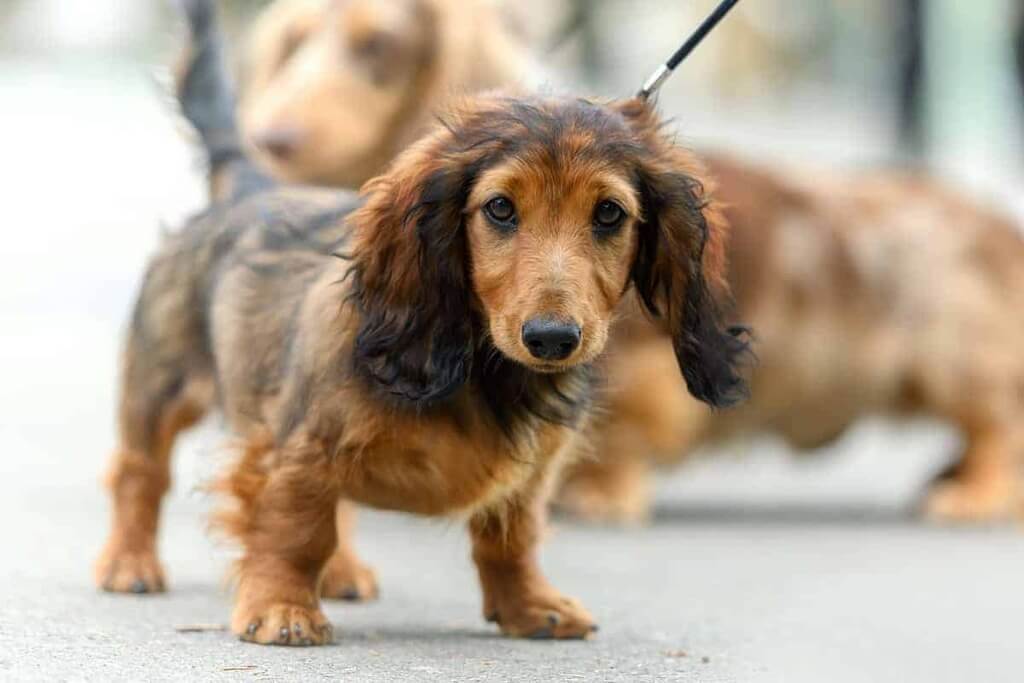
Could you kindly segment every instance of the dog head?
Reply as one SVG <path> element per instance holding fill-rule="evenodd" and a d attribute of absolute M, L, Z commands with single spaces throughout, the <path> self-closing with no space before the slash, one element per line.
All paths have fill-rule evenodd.
<path fill-rule="evenodd" d="M 355 186 L 384 167 L 399 145 L 408 142 L 411 127 L 420 123 L 419 106 L 437 53 L 437 16 L 431 3 L 426 0 L 291 0 L 273 6 L 253 30 L 249 71 L 241 108 L 243 132 L 256 157 L 277 175 L 289 180 Z"/>
<path fill-rule="evenodd" d="M 242 128 L 253 154 L 277 176 L 289 181 L 355 187 L 382 171 L 397 154 L 429 129 L 435 108 L 455 92 L 473 92 L 506 84 L 524 76 L 529 62 L 525 41 L 501 6 L 489 0 L 277 0 L 260 16 L 251 34 L 241 108 Z"/>
<path fill-rule="evenodd" d="M 439 128 L 400 156 L 388 172 L 365 185 L 366 203 L 353 215 L 355 272 L 354 294 L 363 316 L 354 354 L 358 363 L 390 391 L 417 401 L 433 401 L 450 395 L 468 379 L 476 355 L 492 350 L 536 373 L 558 373 L 592 362 L 604 349 L 619 302 L 633 283 L 647 309 L 670 329 L 680 367 L 694 396 L 716 406 L 729 405 L 745 391 L 735 366 L 746 348 L 738 330 L 723 328 L 715 295 L 723 295 L 725 225 L 694 157 L 665 138 L 656 114 L 636 99 L 609 105 L 582 100 L 489 96 L 467 101 L 454 109 Z"/>

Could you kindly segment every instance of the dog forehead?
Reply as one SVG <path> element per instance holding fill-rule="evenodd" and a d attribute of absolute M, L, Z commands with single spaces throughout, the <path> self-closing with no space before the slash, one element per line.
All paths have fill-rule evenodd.
<path fill-rule="evenodd" d="M 632 138 L 630 129 L 621 115 L 607 106 L 581 99 L 546 100 L 537 105 L 522 103 L 509 109 L 508 114 L 522 126 L 516 132 L 524 137 L 523 145 L 545 152 L 555 160 L 570 160 L 586 154 L 608 157 L 630 145 Z"/>
<path fill-rule="evenodd" d="M 613 185 L 619 189 L 629 183 L 636 159 L 642 152 L 642 146 L 622 116 L 609 107 L 583 100 L 520 100 L 500 98 L 488 107 L 483 107 L 467 120 L 455 136 L 470 147 L 488 143 L 496 147 L 479 175 L 488 183 L 537 196 L 540 192 L 559 195 L 582 188 Z"/>
<path fill-rule="evenodd" d="M 464 99 L 440 117 L 441 122 L 454 136 L 456 149 L 469 150 L 484 146 L 495 148 L 503 155 L 532 152 L 557 160 L 589 153 L 608 157 L 641 149 L 636 136 L 624 117 L 614 107 L 581 99 L 547 99 L 498 95 Z"/>
<path fill-rule="evenodd" d="M 594 157 L 587 157 L 556 165 L 548 155 L 527 153 L 508 158 L 481 174 L 472 197 L 480 203 L 496 193 L 505 193 L 511 195 L 520 209 L 527 210 L 545 206 L 550 210 L 562 210 L 581 201 L 592 202 L 602 198 L 615 199 L 631 213 L 636 212 L 638 201 L 628 171 L 611 162 Z"/>
<path fill-rule="evenodd" d="M 402 35 L 413 31 L 416 27 L 416 21 L 421 9 L 421 0 L 393 0 L 389 3 L 378 0 L 346 0 L 335 4 L 333 18 L 335 31 L 343 41 L 354 42 L 363 40 L 379 32 L 385 32 L 395 35 Z"/>

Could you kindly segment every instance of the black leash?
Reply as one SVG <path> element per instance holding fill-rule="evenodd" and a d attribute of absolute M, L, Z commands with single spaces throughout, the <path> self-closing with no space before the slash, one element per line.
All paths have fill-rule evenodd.
<path fill-rule="evenodd" d="M 718 6 L 676 52 L 647 79 L 636 96 L 643 100 L 650 99 L 679 64 L 687 58 L 690 54 L 725 17 L 740 0 L 724 0 Z"/>

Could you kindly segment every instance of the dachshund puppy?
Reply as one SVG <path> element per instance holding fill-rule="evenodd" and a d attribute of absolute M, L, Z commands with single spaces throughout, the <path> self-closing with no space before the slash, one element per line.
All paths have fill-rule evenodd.
<path fill-rule="evenodd" d="M 332 629 L 318 606 L 324 574 L 347 528 L 336 517 L 337 502 L 467 520 L 483 594 L 484 615 L 509 636 L 584 638 L 596 628 L 588 611 L 550 586 L 538 566 L 536 550 L 550 486 L 587 423 L 593 389 L 592 367 L 604 348 L 614 316 L 630 288 L 673 340 L 677 362 L 693 396 L 717 407 L 732 404 L 746 392 L 736 367 L 747 348 L 740 330 L 723 326 L 716 297 L 723 296 L 725 224 L 704 173 L 691 155 L 674 144 L 649 106 L 635 99 L 602 105 L 588 100 L 489 95 L 463 101 L 357 197 L 343 191 L 275 186 L 242 156 L 226 86 L 219 74 L 208 1 L 188 2 L 195 43 L 181 87 L 182 106 L 206 144 L 218 194 L 205 212 L 167 240 L 149 266 L 128 332 L 120 410 L 121 444 L 113 463 L 114 526 L 96 577 L 109 590 L 159 590 L 163 581 L 154 550 L 159 501 L 168 484 L 169 453 L 176 434 L 216 405 L 245 447 L 219 487 L 235 501 L 219 521 L 243 545 L 231 630 L 249 642 L 306 645 L 329 641 Z"/>
<path fill-rule="evenodd" d="M 470 93 L 518 81 L 530 68 L 524 41 L 492 0 L 277 0 L 256 21 L 249 39 L 240 117 L 246 139 L 257 160 L 278 177 L 291 181 L 353 188 L 382 171 L 397 153 L 426 132 L 446 99 L 461 92 Z"/>
<path fill-rule="evenodd" d="M 594 426 L 595 460 L 582 463 L 570 476 L 561 499 L 571 510 L 592 519 L 626 522 L 642 520 L 649 510 L 648 481 L 653 464 L 678 462 L 698 446 L 763 432 L 779 435 L 796 449 L 818 448 L 841 436 L 850 424 L 867 415 L 923 415 L 954 424 L 962 434 L 963 449 L 955 465 L 935 482 L 921 506 L 928 518 L 949 522 L 981 522 L 1018 517 L 1024 509 L 1024 240 L 1013 222 L 936 183 L 895 173 L 801 176 L 722 157 L 707 158 L 731 227 L 729 278 L 740 316 L 756 330 L 758 363 L 751 377 L 752 399 L 736 410 L 715 414 L 687 398 L 680 382 L 665 371 L 672 358 L 670 347 L 639 315 L 627 320 L 607 357 L 607 419 Z"/>

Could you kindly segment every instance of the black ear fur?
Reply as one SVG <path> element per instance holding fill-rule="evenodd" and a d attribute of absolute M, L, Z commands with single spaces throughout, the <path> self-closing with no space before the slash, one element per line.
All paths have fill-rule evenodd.
<path fill-rule="evenodd" d="M 472 169 L 462 172 L 442 167 L 421 182 L 418 198 L 400 219 L 400 231 L 415 231 L 415 252 L 398 244 L 381 244 L 376 268 L 386 271 L 375 275 L 372 286 L 357 256 L 352 295 L 358 303 L 362 318 L 353 354 L 356 367 L 391 395 L 424 406 L 443 400 L 458 390 L 469 379 L 475 346 L 467 267 L 467 249 L 462 222 L 462 210 L 468 195 Z"/>
<path fill-rule="evenodd" d="M 641 171 L 636 179 L 643 205 L 643 220 L 639 227 L 640 239 L 632 280 L 645 307 L 653 316 L 665 318 L 670 326 L 676 357 L 690 393 L 696 398 L 716 408 L 729 407 L 745 399 L 749 392 L 741 371 L 744 360 L 751 355 L 746 327 L 724 326 L 721 306 L 712 293 L 704 272 L 704 256 L 709 234 L 708 217 L 704 214 L 708 208 L 701 182 L 682 173 L 664 172 L 657 175 Z"/>

